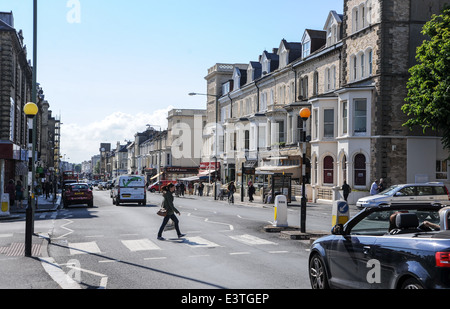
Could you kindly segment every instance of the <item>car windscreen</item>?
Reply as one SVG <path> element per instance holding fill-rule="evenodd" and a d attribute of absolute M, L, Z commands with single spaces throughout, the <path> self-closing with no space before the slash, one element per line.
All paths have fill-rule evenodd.
<path fill-rule="evenodd" d="M 145 186 L 145 182 L 143 178 L 141 177 L 124 177 L 119 179 L 119 186 L 122 187 L 143 187 Z"/>
<path fill-rule="evenodd" d="M 395 185 L 391 186 L 385 190 L 379 193 L 379 194 L 391 196 L 392 195 L 398 190 L 400 186 L 398 185 Z"/>
<path fill-rule="evenodd" d="M 379 236 L 384 235 L 390 232 L 395 227 L 392 220 L 395 220 L 395 216 L 399 213 L 412 213 L 416 214 L 419 221 L 419 227 L 425 220 L 438 226 L 439 226 L 439 209 L 426 209 L 422 210 L 418 209 L 408 209 L 408 208 L 392 210 L 388 208 L 380 211 L 375 211 L 370 213 L 351 228 L 350 234 L 355 235 L 366 235 Z"/>

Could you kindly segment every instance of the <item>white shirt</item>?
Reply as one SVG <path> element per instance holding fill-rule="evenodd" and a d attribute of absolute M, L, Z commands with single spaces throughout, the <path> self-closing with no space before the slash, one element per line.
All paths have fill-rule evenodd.
<path fill-rule="evenodd" d="M 370 193 L 372 195 L 378 194 L 378 186 L 376 182 L 373 182 L 371 186 Z"/>

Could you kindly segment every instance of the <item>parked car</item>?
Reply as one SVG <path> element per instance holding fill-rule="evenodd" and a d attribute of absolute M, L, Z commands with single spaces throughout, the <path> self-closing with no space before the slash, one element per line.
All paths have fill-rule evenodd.
<path fill-rule="evenodd" d="M 152 193 L 156 191 L 160 191 L 162 188 L 163 187 L 171 183 L 174 183 L 174 185 L 176 181 L 170 180 L 162 180 L 158 182 L 156 182 L 148 186 L 148 191 L 152 192 Z"/>
<path fill-rule="evenodd" d="M 93 194 L 87 183 L 71 183 L 65 185 L 63 197 L 63 204 L 64 208 L 65 208 L 72 204 L 86 204 L 90 207 L 93 207 Z"/>
<path fill-rule="evenodd" d="M 449 191 L 443 183 L 435 182 L 430 182 L 428 183 L 400 184 L 392 186 L 378 194 L 361 198 L 357 201 L 356 205 L 358 208 L 378 206 L 378 205 L 400 203 L 416 203 L 420 204 L 423 203 L 427 204 L 432 203 L 439 203 L 443 204 L 448 202 L 450 199 Z"/>
<path fill-rule="evenodd" d="M 127 176 L 128 175 L 123 175 L 116 178 L 114 182 L 114 186 L 112 189 L 112 195 L 113 204 L 118 206 L 122 203 L 137 203 L 141 205 L 146 205 L 146 201 L 145 178 L 142 176 L 137 176 L 133 175 Z"/>
<path fill-rule="evenodd" d="M 450 288 L 450 230 L 448 230 L 450 207 L 443 208 L 440 204 L 429 205 L 411 204 L 397 204 L 383 206 L 367 207 L 350 220 L 345 225 L 339 224 L 332 229 L 332 234 L 318 239 L 312 244 L 309 259 L 309 273 L 311 285 L 314 289 L 337 288 L 388 288 L 393 289 Z M 384 211 L 386 215 L 378 215 Z"/>

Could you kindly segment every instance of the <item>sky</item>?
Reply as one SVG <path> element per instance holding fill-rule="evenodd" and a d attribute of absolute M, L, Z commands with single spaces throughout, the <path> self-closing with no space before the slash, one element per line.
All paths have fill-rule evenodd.
<path fill-rule="evenodd" d="M 67 162 L 80 163 L 99 153 L 100 143 L 111 143 L 113 149 L 118 141 L 122 144 L 127 140 L 133 140 L 135 133 L 145 131 L 148 124 L 167 129 L 167 113 L 172 109 L 206 109 L 206 96 L 188 96 L 189 92 L 206 93 L 206 77 L 208 69 L 218 63 L 247 63 L 258 60 L 263 51 L 278 48 L 282 39 L 292 42 L 300 42 L 305 29 L 323 29 L 330 9 L 342 14 L 344 0 L 258 0 L 230 0 L 226 1 L 210 0 L 166 0 L 162 1 L 146 0 L 38 0 L 37 49 L 37 80 L 40 84 L 54 116 L 62 121 L 61 138 L 61 153 Z M 33 0 L 0 0 L 0 11 L 14 13 L 14 26 L 17 30 L 22 29 L 29 60 L 33 57 Z"/>

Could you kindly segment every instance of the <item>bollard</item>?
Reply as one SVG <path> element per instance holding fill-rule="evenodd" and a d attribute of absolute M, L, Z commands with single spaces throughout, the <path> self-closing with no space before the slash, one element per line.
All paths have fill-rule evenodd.
<path fill-rule="evenodd" d="M 0 213 L 0 217 L 6 217 L 10 216 L 10 211 L 9 198 L 9 194 L 5 193 L 2 194 Z"/>
<path fill-rule="evenodd" d="M 333 202 L 332 215 L 332 227 L 333 227 L 337 224 L 345 224 L 349 219 L 349 207 L 347 202 L 343 200 L 338 200 Z"/>
<path fill-rule="evenodd" d="M 274 214 L 274 226 L 281 227 L 286 227 L 288 226 L 287 217 L 287 201 L 286 196 L 282 195 L 278 195 L 275 199 Z"/>

